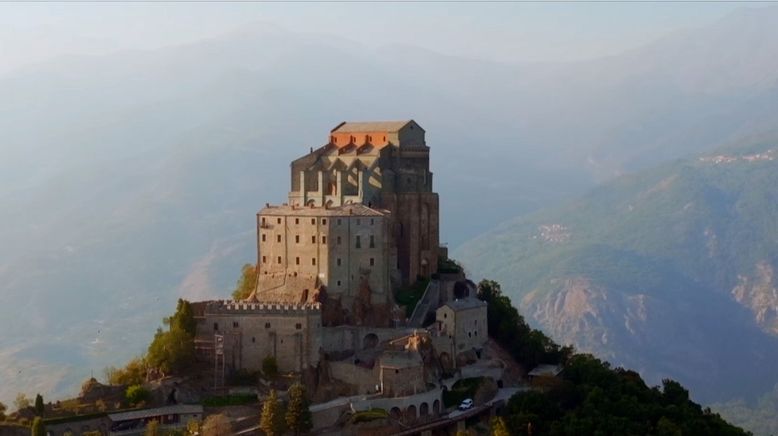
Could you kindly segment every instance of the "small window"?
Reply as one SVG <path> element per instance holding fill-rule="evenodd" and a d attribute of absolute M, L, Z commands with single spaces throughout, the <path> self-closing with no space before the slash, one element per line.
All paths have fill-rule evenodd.
<path fill-rule="evenodd" d="M 312 243 L 315 244 L 316 242 L 316 237 L 315 235 L 311 237 Z"/>
<path fill-rule="evenodd" d="M 337 258 L 336 261 L 337 266 L 341 266 L 342 261 L 341 258 Z"/>
<path fill-rule="evenodd" d="M 361 240 L 359 235 L 357 235 L 356 238 L 356 243 L 355 247 L 357 248 L 361 248 Z"/>
<path fill-rule="evenodd" d="M 261 224 L 264 225 L 266 224 L 266 221 L 265 217 L 262 217 L 261 220 Z"/>
<path fill-rule="evenodd" d="M 468 337 L 472 337 L 472 333 L 470 332 L 468 332 Z"/>
<path fill-rule="evenodd" d="M 281 234 L 277 235 L 277 242 L 279 242 L 280 244 L 281 240 L 281 235 L 279 235 Z"/>
<path fill-rule="evenodd" d="M 267 263 L 266 260 L 266 256 L 262 256 L 262 262 L 263 264 Z"/>
<path fill-rule="evenodd" d="M 298 330 L 302 329 L 302 325 L 301 323 L 297 323 L 295 327 Z"/>
<path fill-rule="evenodd" d="M 217 323 L 216 321 L 213 325 L 214 331 L 218 331 L 219 329 L 218 321 Z"/>
<path fill-rule="evenodd" d="M 399 369 L 395 369 L 395 374 L 398 374 L 399 373 Z"/>
<path fill-rule="evenodd" d="M 375 265 L 375 261 L 374 258 L 370 258 L 369 262 L 370 264 L 370 266 L 374 266 Z"/>
<path fill-rule="evenodd" d="M 279 218 L 281 217 L 277 218 L 277 224 L 281 224 L 281 218 Z"/>
<path fill-rule="evenodd" d="M 326 244 L 326 235 L 321 237 L 321 242 L 322 244 Z"/>
<path fill-rule="evenodd" d="M 342 223 L 342 220 L 340 219 L 341 218 L 337 219 L 337 224 L 339 227 Z"/>
<path fill-rule="evenodd" d="M 300 265 L 300 257 L 296 257 L 296 265 Z"/>
<path fill-rule="evenodd" d="M 280 264 L 282 263 L 282 260 L 281 256 L 278 256 L 277 259 L 277 263 Z"/>
<path fill-rule="evenodd" d="M 312 265 L 314 265 L 315 267 L 316 263 L 316 258 L 312 258 Z"/>
<path fill-rule="evenodd" d="M 444 313 L 444 319 L 447 318 L 447 313 Z"/>
<path fill-rule="evenodd" d="M 261 237 L 262 242 L 265 242 L 266 240 L 266 234 L 262 234 Z"/>
<path fill-rule="evenodd" d="M 339 279 L 337 282 L 337 286 L 341 286 L 341 282 Z"/>
<path fill-rule="evenodd" d="M 268 322 L 265 323 L 265 328 L 267 329 L 271 328 L 271 324 Z"/>
<path fill-rule="evenodd" d="M 327 220 L 328 219 L 324 218 L 322 220 L 322 225 L 326 225 L 327 224 Z"/>
<path fill-rule="evenodd" d="M 300 237 L 301 236 L 297 235 L 295 237 L 295 242 L 298 243 L 300 242 Z"/>
<path fill-rule="evenodd" d="M 361 219 L 357 218 L 356 221 L 356 225 L 361 225 Z"/>
<path fill-rule="evenodd" d="M 314 218 L 311 219 L 311 224 L 314 225 L 316 224 L 316 219 Z"/>
<path fill-rule="evenodd" d="M 337 238 L 337 245 L 341 245 L 341 238 L 339 235 Z"/>
<path fill-rule="evenodd" d="M 295 218 L 295 224 L 299 224 L 299 218 Z"/>
<path fill-rule="evenodd" d="M 369 238 L 369 247 L 371 248 L 375 248 L 375 246 L 374 235 L 370 235 Z"/>
<path fill-rule="evenodd" d="M 255 343 L 256 341 L 255 337 L 252 337 L 252 343 Z"/>
<path fill-rule="evenodd" d="M 237 328 L 239 327 L 239 323 L 236 321 L 234 321 L 233 324 L 233 328 Z"/>
<path fill-rule="evenodd" d="M 372 217 L 370 220 L 370 225 L 374 225 L 374 220 Z"/>

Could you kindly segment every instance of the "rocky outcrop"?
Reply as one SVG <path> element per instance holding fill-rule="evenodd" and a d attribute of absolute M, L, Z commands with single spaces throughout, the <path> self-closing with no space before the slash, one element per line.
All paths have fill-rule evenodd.
<path fill-rule="evenodd" d="M 756 322 L 765 332 L 778 336 L 778 284 L 776 280 L 775 268 L 766 261 L 760 261 L 755 267 L 755 271 L 752 276 L 738 275 L 738 284 L 730 291 L 734 299 L 752 312 Z"/>

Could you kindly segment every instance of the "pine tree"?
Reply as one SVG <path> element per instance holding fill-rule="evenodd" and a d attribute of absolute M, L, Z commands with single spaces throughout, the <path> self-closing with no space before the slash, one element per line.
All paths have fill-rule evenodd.
<path fill-rule="evenodd" d="M 37 393 L 34 404 L 35 414 L 42 417 L 44 413 L 44 403 L 42 395 Z"/>
<path fill-rule="evenodd" d="M 271 390 L 263 405 L 260 422 L 260 427 L 267 436 L 274 436 L 281 435 L 283 430 L 283 418 L 280 410 L 281 406 L 275 390 Z"/>
<path fill-rule="evenodd" d="M 295 435 L 307 432 L 312 428 L 312 419 L 309 407 L 310 403 L 307 397 L 304 386 L 300 383 L 295 383 L 288 389 L 289 401 L 285 416 L 286 423 L 289 430 L 293 431 Z"/>
<path fill-rule="evenodd" d="M 35 417 L 32 424 L 31 429 L 31 436 L 46 436 L 46 432 L 45 427 L 43 421 L 41 417 Z"/>

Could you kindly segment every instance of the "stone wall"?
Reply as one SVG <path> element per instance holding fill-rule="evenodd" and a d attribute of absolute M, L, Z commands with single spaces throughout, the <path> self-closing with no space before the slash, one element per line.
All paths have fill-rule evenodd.
<path fill-rule="evenodd" d="M 197 318 L 197 335 L 200 340 L 212 340 L 216 333 L 224 335 L 225 341 L 224 353 L 226 367 L 234 369 L 244 369 L 254 371 L 261 369 L 262 360 L 269 355 L 275 357 L 281 371 L 300 371 L 309 367 L 315 367 L 319 361 L 319 351 L 321 347 L 321 313 L 318 305 L 303 305 L 269 304 L 237 302 L 210 302 L 204 311 L 203 316 Z"/>

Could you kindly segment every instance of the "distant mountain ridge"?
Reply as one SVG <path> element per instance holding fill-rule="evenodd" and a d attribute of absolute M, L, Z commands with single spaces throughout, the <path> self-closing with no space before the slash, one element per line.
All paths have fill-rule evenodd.
<path fill-rule="evenodd" d="M 773 363 L 778 356 L 778 298 L 775 272 L 778 264 L 778 134 L 747 140 L 695 157 L 613 180 L 565 206 L 510 221 L 464 245 L 455 254 L 471 274 L 497 279 L 530 319 L 563 343 L 570 343 L 620 364 L 639 369 L 652 383 L 669 376 L 689 385 L 702 402 L 737 397 L 751 398 L 778 383 L 778 371 Z"/>

